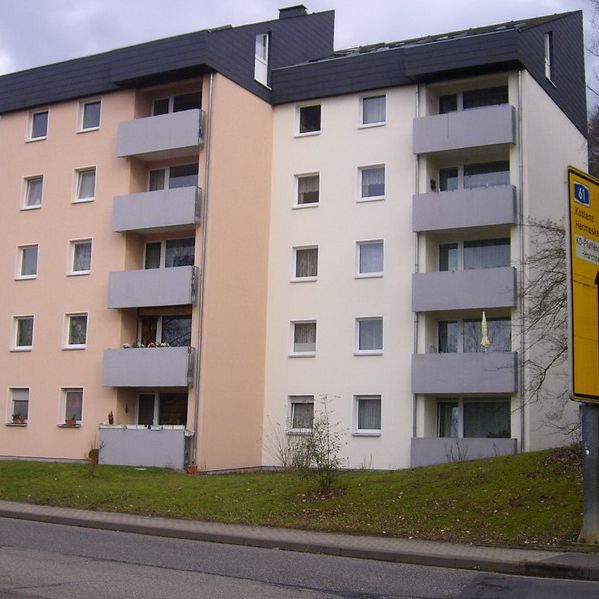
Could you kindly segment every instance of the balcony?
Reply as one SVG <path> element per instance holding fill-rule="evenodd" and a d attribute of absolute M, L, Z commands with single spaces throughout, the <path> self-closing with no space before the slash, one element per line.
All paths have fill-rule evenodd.
<path fill-rule="evenodd" d="M 153 388 L 160 387 L 187 387 L 193 384 L 193 370 L 195 351 L 192 347 L 158 347 L 156 348 L 143 348 L 109 349 L 105 350 L 103 364 L 103 382 L 104 386 L 119 387 Z"/>
<path fill-rule="evenodd" d="M 451 191 L 443 191 L 417 195 L 413 196 L 413 228 L 414 232 L 437 231 L 460 228 L 502 225 L 510 225 L 516 223 L 516 191 L 513 185 L 498 185 L 493 186 Z"/>
<path fill-rule="evenodd" d="M 198 267 L 190 266 L 179 266 L 179 267 L 110 272 L 109 279 L 108 307 L 117 309 L 185 305 L 193 304 L 196 300 L 196 283 L 198 275 Z"/>
<path fill-rule="evenodd" d="M 498 105 L 418 118 L 413 121 L 413 150 L 415 154 L 427 153 L 503 144 L 514 144 L 516 139 L 515 118 L 515 108 L 508 104 Z"/>
<path fill-rule="evenodd" d="M 170 189 L 125 195 L 115 196 L 113 200 L 113 221 L 112 230 L 116 232 L 125 232 L 130 231 L 145 234 L 159 232 L 171 232 L 195 227 L 199 223 L 201 191 L 198 187 L 181 187 L 183 188 Z"/>
<path fill-rule="evenodd" d="M 516 270 L 512 267 L 478 269 L 450 272 L 441 272 L 419 273 L 414 274 L 412 280 L 412 310 L 416 312 L 451 310 L 502 308 L 510 308 L 516 306 Z"/>
<path fill-rule="evenodd" d="M 443 353 L 413 354 L 412 359 L 412 393 L 419 394 L 479 394 L 492 393 L 511 394 L 517 390 L 517 354 L 510 352 L 478 352 L 474 353 Z"/>
<path fill-rule="evenodd" d="M 117 156 L 122 157 L 134 157 L 145 161 L 181 157 L 198 152 L 203 142 L 203 111 L 196 109 L 143 118 L 120 123 L 118 131 L 117 146 Z"/>
<path fill-rule="evenodd" d="M 417 467 L 459 461 L 472 460 L 505 455 L 511 455 L 516 453 L 516 439 L 491 438 L 411 438 L 411 467 Z"/>

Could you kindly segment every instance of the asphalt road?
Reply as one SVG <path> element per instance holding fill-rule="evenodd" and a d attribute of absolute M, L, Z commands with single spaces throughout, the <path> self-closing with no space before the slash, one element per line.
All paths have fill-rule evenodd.
<path fill-rule="evenodd" d="M 528 578 L 362 560 L 130 534 L 0 518 L 0 599 L 70 599 L 239 598 L 282 599 L 308 598 L 495 599 L 598 599 L 599 583 Z"/>

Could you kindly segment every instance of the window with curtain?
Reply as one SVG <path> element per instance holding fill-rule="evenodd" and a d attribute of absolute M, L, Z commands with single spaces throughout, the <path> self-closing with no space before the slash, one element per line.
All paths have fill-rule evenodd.
<path fill-rule="evenodd" d="M 491 343 L 487 350 L 490 352 L 511 352 L 511 319 L 499 318 L 487 318 L 488 337 Z M 463 352 L 481 352 L 485 349 L 481 346 L 482 332 L 482 318 L 480 319 L 471 319 L 463 321 Z"/>
<path fill-rule="evenodd" d="M 293 324 L 293 353 L 314 353 L 316 348 L 316 322 L 297 322 Z"/>
<path fill-rule="evenodd" d="M 43 138 L 47 136 L 48 124 L 48 111 L 40 111 L 42 112 L 33 113 L 31 117 L 31 139 Z"/>
<path fill-rule="evenodd" d="M 464 165 L 464 188 L 469 189 L 483 187 L 509 184 L 510 180 L 509 161 L 500 161 L 477 164 L 468 164 Z"/>
<path fill-rule="evenodd" d="M 24 317 L 20 317 L 16 318 L 16 339 L 15 348 L 31 348 L 32 344 L 34 320 L 34 316 L 28 316 Z"/>
<path fill-rule="evenodd" d="M 73 418 L 77 421 L 81 421 L 82 419 L 83 390 L 79 388 L 80 389 L 64 389 L 65 415 L 65 419 L 69 419 Z"/>
<path fill-rule="evenodd" d="M 464 269 L 478 269 L 493 268 L 509 266 L 511 257 L 510 242 L 509 238 L 493 239 L 473 241 L 464 241 L 463 250 Z"/>
<path fill-rule="evenodd" d="M 458 325 L 457 321 L 440 321 L 438 324 L 438 349 L 439 353 L 455 353 L 458 349 Z"/>
<path fill-rule="evenodd" d="M 371 124 L 384 123 L 386 119 L 386 95 L 381 95 L 377 96 L 366 97 L 362 99 L 362 124 L 366 125 Z"/>
<path fill-rule="evenodd" d="M 76 315 L 67 315 L 68 323 L 68 339 L 67 344 L 70 346 L 81 346 L 86 344 L 87 320 L 87 314 L 80 314 Z"/>
<path fill-rule="evenodd" d="M 90 200 L 95 197 L 95 189 L 96 169 L 92 168 L 78 171 L 77 201 Z"/>
<path fill-rule="evenodd" d="M 363 396 L 356 396 L 356 432 L 374 432 L 379 433 L 381 429 L 381 395 L 365 395 Z"/>
<path fill-rule="evenodd" d="M 174 347 L 189 347 L 191 344 L 191 315 L 178 315 L 174 316 L 162 316 L 161 342 L 166 343 Z"/>
<path fill-rule="evenodd" d="M 100 123 L 101 101 L 97 101 L 89 102 L 83 104 L 82 119 L 82 130 L 95 129 L 99 128 Z"/>
<path fill-rule="evenodd" d="M 357 352 L 380 352 L 383 348 L 383 318 L 360 318 L 356 320 L 357 326 Z"/>
<path fill-rule="evenodd" d="M 358 248 L 358 275 L 369 275 L 382 274 L 384 267 L 384 245 L 383 241 L 372 241 L 370 242 L 360 242 L 357 244 Z"/>
<path fill-rule="evenodd" d="M 29 389 L 25 388 L 10 388 L 11 406 L 11 417 L 17 415 L 21 418 L 26 421 L 28 420 L 29 396 Z"/>
<path fill-rule="evenodd" d="M 376 167 L 365 167 L 360 169 L 361 181 L 361 198 L 371 198 L 384 196 L 385 192 L 385 166 L 378 166 Z"/>
<path fill-rule="evenodd" d="M 289 429 L 292 431 L 308 431 L 313 428 L 314 412 L 314 396 L 309 396 L 289 396 L 290 416 Z"/>
<path fill-rule="evenodd" d="M 25 203 L 25 207 L 37 207 L 41 206 L 42 202 L 43 181 L 43 177 L 41 176 L 39 177 L 34 177 L 27 179 L 27 186 Z"/>
<path fill-rule="evenodd" d="M 72 272 L 75 273 L 89 272 L 91 269 L 91 264 L 92 240 L 85 240 L 83 241 L 72 242 L 73 259 Z"/>
<path fill-rule="evenodd" d="M 458 243 L 439 244 L 439 271 L 450 271 L 452 272 L 458 270 Z"/>
<path fill-rule="evenodd" d="M 478 400 L 465 400 L 463 407 L 463 436 L 466 438 L 510 438 L 511 434 L 511 423 L 510 400 L 504 400 L 500 401 L 489 399 L 482 399 Z"/>
<path fill-rule="evenodd" d="M 438 413 L 438 437 L 457 438 L 459 434 L 459 409 L 458 402 L 450 401 L 452 402 L 444 401 L 438 403 L 437 407 Z"/>
<path fill-rule="evenodd" d="M 501 86 L 465 91 L 463 93 L 463 108 L 464 110 L 468 109 L 501 104 L 507 104 L 509 95 L 508 90 L 508 85 Z"/>
<path fill-rule="evenodd" d="M 318 276 L 318 248 L 295 248 L 295 269 L 294 278 L 298 279 L 303 278 L 313 278 Z"/>
<path fill-rule="evenodd" d="M 165 248 L 165 268 L 190 265 L 194 265 L 195 240 L 193 237 L 188 239 L 179 239 L 166 241 Z"/>
<path fill-rule="evenodd" d="M 20 278 L 32 278 L 37 275 L 38 245 L 26 246 L 20 248 L 21 259 Z"/>
<path fill-rule="evenodd" d="M 297 204 L 300 205 L 315 204 L 319 202 L 319 175 L 309 175 L 305 176 L 297 176 L 297 183 L 298 188 L 297 193 Z"/>

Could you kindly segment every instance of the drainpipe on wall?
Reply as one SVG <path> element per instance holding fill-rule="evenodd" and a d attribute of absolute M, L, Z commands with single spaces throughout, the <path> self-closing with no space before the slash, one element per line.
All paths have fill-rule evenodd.
<path fill-rule="evenodd" d="M 414 333 L 413 352 L 415 355 L 418 351 L 418 334 L 419 330 L 418 317 L 418 313 L 414 311 Z M 417 437 L 417 399 L 416 394 L 413 394 L 413 426 L 412 437 Z M 420 155 L 416 154 L 415 175 L 415 195 L 419 194 L 420 160 Z M 419 254 L 420 234 L 416 231 L 415 248 L 415 257 L 414 272 L 419 273 Z M 416 103 L 415 118 L 418 118 L 420 113 L 419 107 L 420 99 L 420 85 L 418 82 L 416 89 Z"/>
<path fill-rule="evenodd" d="M 526 405 L 525 396 L 525 386 L 526 382 L 524 365 L 526 352 L 525 331 L 525 310 L 524 299 L 522 293 L 525 283 L 525 274 L 523 265 L 525 245 L 524 236 L 524 204 L 523 195 L 524 191 L 523 142 L 523 123 L 522 88 L 522 71 L 519 69 L 517 78 L 518 98 L 518 168 L 518 208 L 519 216 L 518 220 L 520 253 L 520 261 L 521 263 L 519 275 L 520 307 L 520 356 L 519 379 L 520 403 L 520 453 L 525 450 L 526 433 L 525 426 L 525 409 Z"/>
<path fill-rule="evenodd" d="M 204 300 L 206 261 L 208 209 L 209 187 L 211 126 L 213 91 L 213 74 L 209 75 L 209 90 L 206 122 L 204 124 L 205 162 L 204 175 L 203 204 L 200 211 L 200 228 L 202 237 L 201 246 L 201 262 L 199 272 L 198 299 L 198 312 L 197 335 L 198 343 L 195 370 L 194 393 L 194 434 L 192 444 L 191 461 L 198 465 L 198 445 L 199 423 L 201 368 L 202 350 L 203 344 Z"/>

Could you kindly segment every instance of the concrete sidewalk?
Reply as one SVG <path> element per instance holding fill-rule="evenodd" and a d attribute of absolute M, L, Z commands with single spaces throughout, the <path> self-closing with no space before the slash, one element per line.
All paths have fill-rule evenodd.
<path fill-rule="evenodd" d="M 404 539 L 358 536 L 287 529 L 224 524 L 209 522 L 182 520 L 34 505 L 4 501 L 0 501 L 0 517 L 13 518 L 85 527 L 168 537 L 332 555 L 433 566 L 468 569 L 509 574 L 599 581 L 599 554 L 498 548 Z"/>

